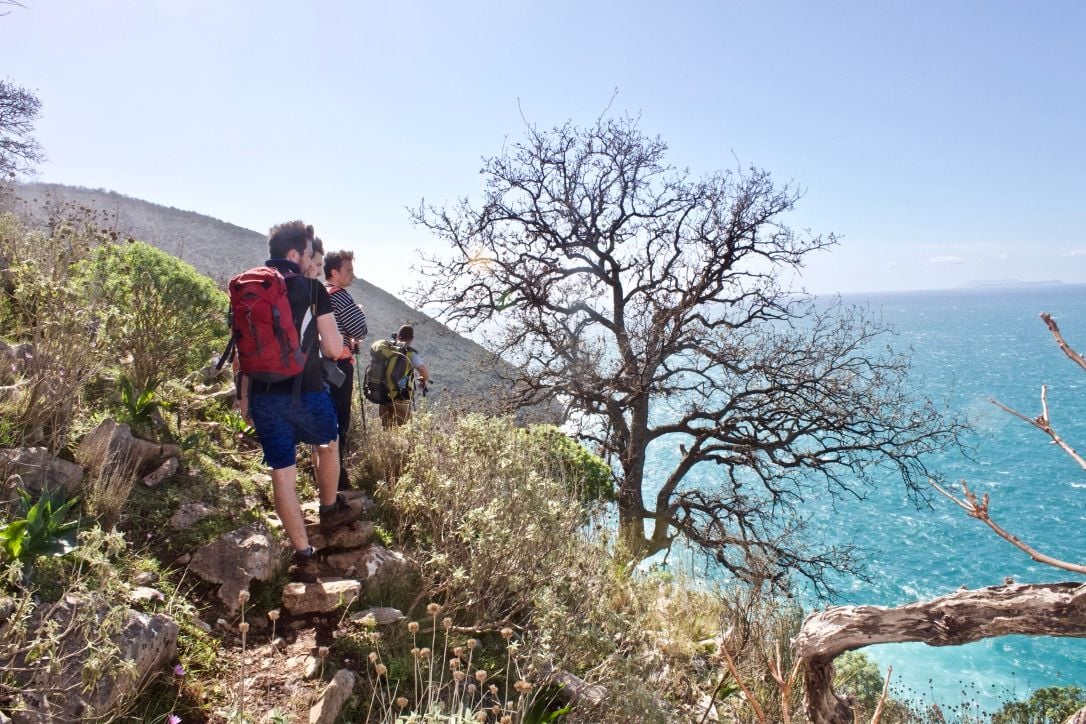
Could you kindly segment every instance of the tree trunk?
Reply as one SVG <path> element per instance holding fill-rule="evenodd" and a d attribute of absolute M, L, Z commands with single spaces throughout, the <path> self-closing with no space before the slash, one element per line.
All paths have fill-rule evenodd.
<path fill-rule="evenodd" d="M 1075 582 L 1046 584 L 1013 584 L 970 591 L 965 589 L 943 597 L 892 608 L 871 606 L 833 607 L 807 617 L 793 643 L 794 652 L 806 661 L 805 680 L 805 704 L 808 716 L 814 724 L 851 724 L 853 720 L 850 705 L 832 692 L 833 659 L 842 653 L 874 644 L 919 641 L 935 646 L 957 645 L 995 636 L 1014 634 L 1086 637 L 1086 584 Z"/>
<path fill-rule="evenodd" d="M 645 512 L 643 488 L 647 441 L 648 411 L 648 399 L 640 399 L 632 405 L 629 427 L 629 440 L 621 456 L 623 476 L 618 495 L 619 525 L 620 540 L 625 546 L 627 554 L 633 561 L 641 560 L 654 553 L 651 544 L 645 533 Z"/>

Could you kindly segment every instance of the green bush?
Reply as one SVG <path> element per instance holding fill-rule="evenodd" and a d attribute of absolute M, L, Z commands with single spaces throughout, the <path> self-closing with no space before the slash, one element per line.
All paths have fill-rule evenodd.
<path fill-rule="evenodd" d="M 1011 702 L 1004 705 L 992 718 L 993 724 L 1060 724 L 1081 708 L 1086 707 L 1086 691 L 1077 686 L 1063 686 L 1061 687 L 1048 687 L 1037 690 L 1024 702 Z"/>
<path fill-rule="evenodd" d="M 553 472 L 580 501 L 585 502 L 614 501 L 614 491 L 612 470 L 606 462 L 566 435 L 554 425 L 538 424 L 529 427 L 521 432 L 531 442 L 541 444 L 549 459 L 553 464 Z"/>
<path fill-rule="evenodd" d="M 116 360 L 130 360 L 133 386 L 146 390 L 168 378 L 180 377 L 204 364 L 215 350 L 225 345 L 227 297 L 208 278 L 201 275 L 190 265 L 142 242 L 135 241 L 124 244 L 101 246 L 93 250 L 79 271 L 87 294 L 98 310 L 99 337 Z"/>

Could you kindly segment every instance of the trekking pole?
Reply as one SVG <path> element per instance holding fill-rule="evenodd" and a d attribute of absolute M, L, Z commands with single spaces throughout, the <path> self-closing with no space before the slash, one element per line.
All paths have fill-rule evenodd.
<path fill-rule="evenodd" d="M 360 412 L 364 437 L 366 436 L 367 432 L 365 405 L 365 399 L 363 393 L 361 372 L 357 353 L 354 355 L 356 378 L 356 385 L 358 389 L 358 393 L 360 405 Z"/>

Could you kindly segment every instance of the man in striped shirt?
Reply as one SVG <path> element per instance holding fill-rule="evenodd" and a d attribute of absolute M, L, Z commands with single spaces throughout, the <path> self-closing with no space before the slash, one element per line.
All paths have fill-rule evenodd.
<path fill-rule="evenodd" d="M 360 304 L 356 304 L 347 289 L 356 279 L 353 266 L 354 253 L 350 251 L 342 250 L 327 253 L 324 258 L 324 274 L 338 328 L 343 337 L 343 349 L 337 360 L 337 365 L 345 374 L 345 381 L 337 388 L 331 387 L 331 395 L 339 423 L 339 441 L 340 469 L 339 490 L 350 489 L 344 458 L 346 452 L 351 418 L 352 393 L 354 386 L 354 355 L 368 332 L 365 314 Z"/>

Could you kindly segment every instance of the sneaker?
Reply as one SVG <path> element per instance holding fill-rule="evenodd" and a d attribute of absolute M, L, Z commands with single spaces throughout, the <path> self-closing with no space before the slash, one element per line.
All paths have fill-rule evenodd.
<path fill-rule="evenodd" d="M 290 565 L 288 569 L 288 576 L 292 582 L 307 583 L 314 583 L 318 581 L 319 575 L 319 570 L 316 552 L 308 555 L 298 551 L 295 551 Z"/>
<path fill-rule="evenodd" d="M 338 528 L 348 524 L 358 519 L 362 513 L 362 509 L 356 509 L 349 505 L 343 494 L 337 494 L 336 500 L 331 509 L 327 511 L 322 510 L 319 514 L 319 523 L 321 532 L 326 534 Z"/>

